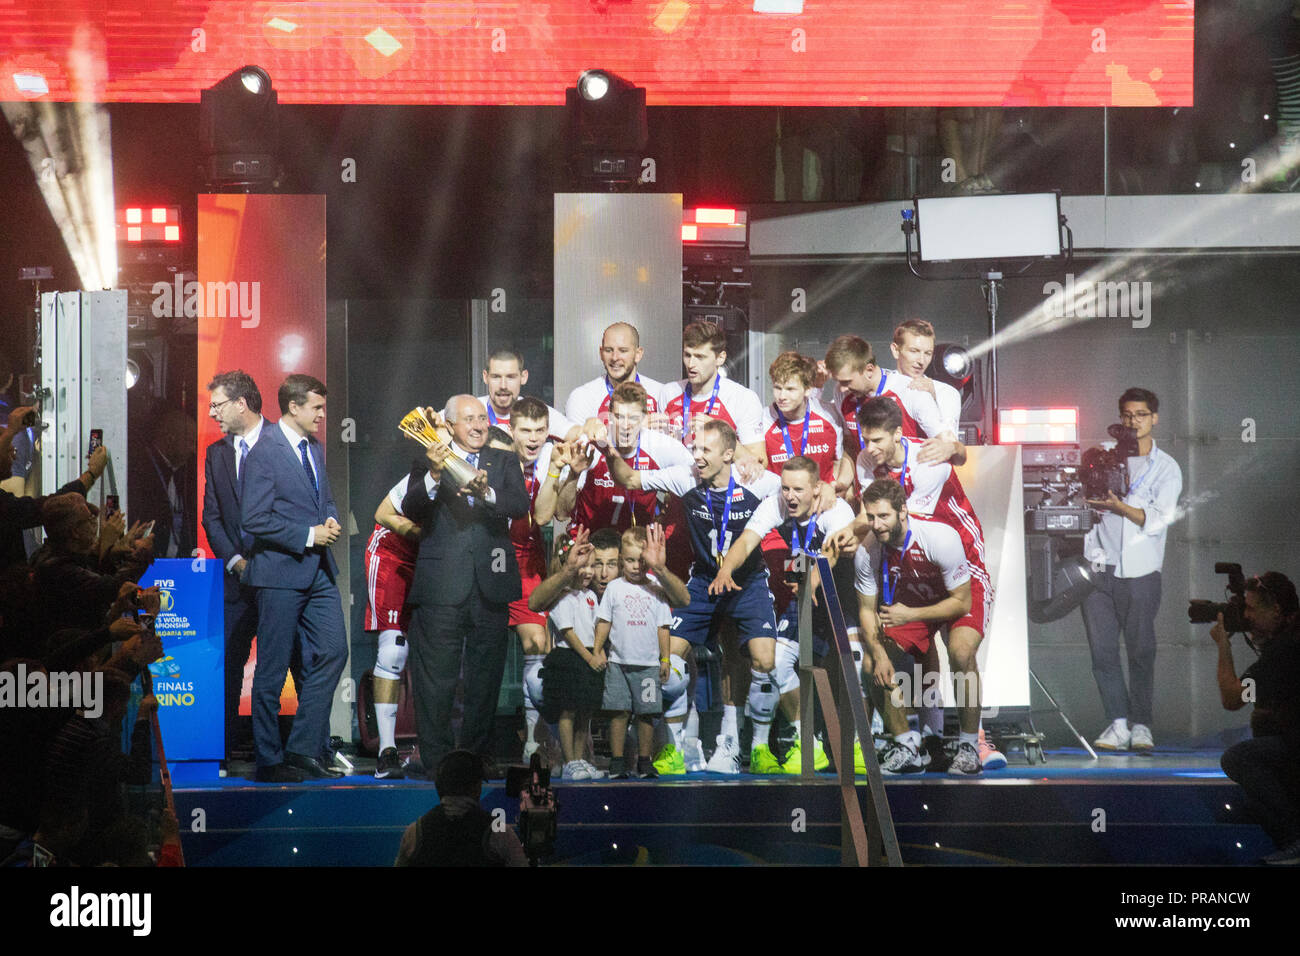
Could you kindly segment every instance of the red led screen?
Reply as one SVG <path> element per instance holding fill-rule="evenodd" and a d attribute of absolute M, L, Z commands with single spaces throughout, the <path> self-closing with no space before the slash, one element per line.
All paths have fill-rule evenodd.
<path fill-rule="evenodd" d="M 196 102 L 200 92 L 242 65 L 256 64 L 269 71 L 282 103 L 485 104 L 558 105 L 583 69 L 609 69 L 644 87 L 651 105 L 1191 105 L 1193 6 L 1192 0 L 912 0 L 554 0 L 545 3 L 462 0 L 424 2 L 189 0 L 14 0 L 0 4 L 0 99 L 74 99 L 83 88 L 99 101 Z"/>

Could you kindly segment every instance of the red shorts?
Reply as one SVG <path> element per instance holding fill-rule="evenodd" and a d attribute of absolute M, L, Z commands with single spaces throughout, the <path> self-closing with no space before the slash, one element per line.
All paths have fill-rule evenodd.
<path fill-rule="evenodd" d="M 543 579 L 541 575 L 530 575 L 525 573 L 520 577 L 524 595 L 518 600 L 511 602 L 509 606 L 509 626 L 513 627 L 523 624 L 535 624 L 545 627 L 547 620 L 546 614 L 531 611 L 528 607 L 528 599 Z"/>
<path fill-rule="evenodd" d="M 406 603 L 413 577 L 414 564 L 397 560 L 390 554 L 378 549 L 367 551 L 367 592 L 368 598 L 363 630 L 374 631 L 396 629 L 406 633 L 409 628 L 411 609 Z"/>
<path fill-rule="evenodd" d="M 944 624 L 941 622 L 914 621 L 884 629 L 884 633 L 898 644 L 901 649 L 917 658 L 924 657 L 933 644 L 935 636 Z"/>
<path fill-rule="evenodd" d="M 987 571 L 972 565 L 971 588 L 971 608 L 967 614 L 952 623 L 951 628 L 964 627 L 973 629 L 983 638 L 991 613 L 994 589 L 987 577 Z"/>

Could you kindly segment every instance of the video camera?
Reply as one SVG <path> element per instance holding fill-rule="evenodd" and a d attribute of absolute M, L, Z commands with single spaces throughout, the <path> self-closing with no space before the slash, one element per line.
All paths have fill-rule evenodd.
<path fill-rule="evenodd" d="M 1128 493 L 1129 483 L 1127 458 L 1139 456 L 1136 429 L 1116 423 L 1108 427 L 1108 434 L 1117 440 L 1114 449 L 1092 448 L 1083 453 L 1080 474 L 1086 498 L 1090 500 L 1104 500 L 1112 492 L 1121 499 Z"/>
<path fill-rule="evenodd" d="M 1241 565 L 1236 563 L 1215 562 L 1215 574 L 1226 574 L 1228 578 L 1227 589 L 1231 595 L 1226 602 L 1218 603 L 1203 599 L 1193 599 L 1189 601 L 1188 614 L 1189 622 L 1198 624 L 1215 623 L 1219 614 L 1223 615 L 1225 629 L 1230 633 L 1248 633 L 1249 625 L 1245 618 L 1245 581 Z"/>
<path fill-rule="evenodd" d="M 550 769 L 542 766 L 540 754 L 533 753 L 528 767 L 517 765 L 507 767 L 506 790 L 509 797 L 521 799 L 518 827 L 521 841 L 531 866 L 537 866 L 540 858 L 553 854 L 558 822 L 558 802 L 549 784 Z"/>

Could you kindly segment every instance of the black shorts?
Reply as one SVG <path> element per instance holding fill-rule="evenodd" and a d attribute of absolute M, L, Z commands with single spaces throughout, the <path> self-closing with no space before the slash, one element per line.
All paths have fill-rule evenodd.
<path fill-rule="evenodd" d="M 605 672 L 593 670 L 576 651 L 567 646 L 558 646 L 545 657 L 541 673 L 543 684 L 543 699 L 541 714 L 548 723 L 556 722 L 562 711 L 578 710 L 592 712 L 600 709 L 604 688 Z"/>

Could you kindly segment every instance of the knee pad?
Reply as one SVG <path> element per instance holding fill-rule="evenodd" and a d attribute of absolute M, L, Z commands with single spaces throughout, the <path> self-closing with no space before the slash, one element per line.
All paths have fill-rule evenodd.
<path fill-rule="evenodd" d="M 751 680 L 747 703 L 747 712 L 756 722 L 766 724 L 772 722 L 780 695 L 774 674 L 751 669 Z"/>
<path fill-rule="evenodd" d="M 797 643 L 783 639 L 777 639 L 775 652 L 776 664 L 773 674 L 776 680 L 779 693 L 783 695 L 799 687 L 800 681 L 798 670 L 799 649 Z"/>
<path fill-rule="evenodd" d="M 524 660 L 523 675 L 523 688 L 526 707 L 540 711 L 543 698 L 543 690 L 541 673 L 544 657 L 540 655 L 526 655 Z"/>
<path fill-rule="evenodd" d="M 409 652 L 409 647 L 400 631 L 386 630 L 379 634 L 376 662 L 374 668 L 375 677 L 394 681 L 399 680 L 406 664 Z"/>
<path fill-rule="evenodd" d="M 689 682 L 689 672 L 685 661 L 676 654 L 670 656 L 670 673 L 667 681 L 662 684 L 662 693 L 665 703 L 686 697 L 686 692 Z"/>

